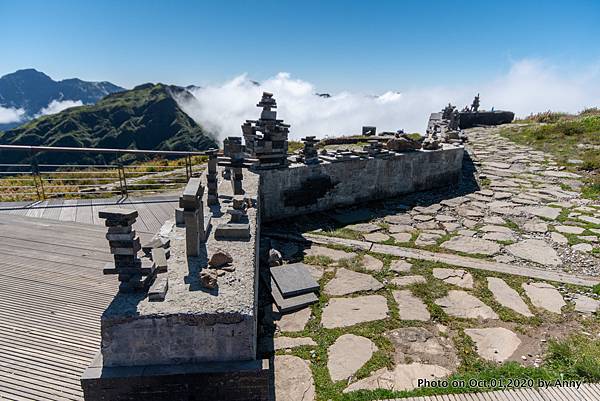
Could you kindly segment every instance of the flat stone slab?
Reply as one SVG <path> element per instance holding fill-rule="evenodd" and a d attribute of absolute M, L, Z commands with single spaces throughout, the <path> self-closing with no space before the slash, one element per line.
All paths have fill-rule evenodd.
<path fill-rule="evenodd" d="M 392 279 L 391 283 L 395 285 L 400 287 L 407 286 L 418 283 L 425 283 L 426 281 L 425 277 L 424 277 L 420 275 L 409 275 L 407 276 L 403 276 Z"/>
<path fill-rule="evenodd" d="M 379 369 L 370 376 L 366 378 L 353 383 L 343 390 L 343 394 L 359 390 L 363 390 L 385 389 L 395 391 L 413 390 L 418 387 L 418 379 L 424 379 L 433 380 L 443 378 L 447 376 L 451 373 L 448 369 L 435 365 L 431 365 L 419 363 L 413 363 L 409 364 L 399 364 L 391 371 L 386 368 Z"/>
<path fill-rule="evenodd" d="M 340 296 L 362 291 L 376 291 L 384 287 L 382 283 L 381 283 L 369 274 L 356 272 L 343 268 L 338 268 L 335 277 L 325 286 L 324 291 L 326 294 L 334 296 Z"/>
<path fill-rule="evenodd" d="M 412 267 L 412 264 L 404 260 L 400 259 L 401 260 L 395 260 L 391 262 L 390 266 L 390 270 L 396 272 L 401 273 L 405 273 L 410 271 Z"/>
<path fill-rule="evenodd" d="M 597 225 L 600 225 L 600 218 L 584 215 L 582 215 L 577 217 L 578 220 L 585 221 L 585 222 Z"/>
<path fill-rule="evenodd" d="M 403 213 L 402 214 L 385 216 L 384 221 L 389 224 L 409 225 L 413 222 L 412 218 L 409 214 Z"/>
<path fill-rule="evenodd" d="M 275 355 L 274 362 L 275 396 L 278 401 L 311 401 L 315 400 L 315 387 L 309 362 L 296 356 L 288 355 Z"/>
<path fill-rule="evenodd" d="M 330 299 L 329 304 L 324 308 L 321 321 L 323 327 L 328 328 L 345 327 L 360 323 L 384 319 L 388 317 L 388 308 L 386 298 L 380 295 L 368 295 L 352 298 L 334 298 Z"/>
<path fill-rule="evenodd" d="M 292 313 L 281 314 L 275 310 L 272 312 L 273 316 L 274 322 L 280 331 L 285 332 L 296 332 L 304 330 L 304 329 L 310 318 L 311 314 L 311 309 L 308 307 Z M 275 308 L 275 305 L 272 306 Z"/>
<path fill-rule="evenodd" d="M 586 230 L 584 228 L 576 226 L 560 225 L 554 227 L 556 231 L 561 232 L 559 233 L 574 234 L 578 235 L 581 234 Z"/>
<path fill-rule="evenodd" d="M 503 327 L 495 327 L 497 328 L 465 329 L 464 331 L 476 344 L 477 353 L 483 358 L 490 361 L 499 362 L 503 362 L 512 356 L 519 346 L 522 343 L 517 334 Z"/>
<path fill-rule="evenodd" d="M 554 313 L 561 314 L 561 310 L 566 304 L 561 294 L 555 287 L 550 284 L 542 282 L 535 282 L 530 284 L 524 283 L 521 285 L 534 306 L 547 310 Z"/>
<path fill-rule="evenodd" d="M 588 314 L 595 313 L 600 306 L 600 301 L 597 300 L 585 295 L 578 294 L 574 296 L 575 308 L 576 311 Z"/>
<path fill-rule="evenodd" d="M 572 245 L 571 248 L 572 249 L 579 252 L 590 252 L 593 250 L 593 246 L 591 244 L 585 243 L 577 243 L 579 244 Z"/>
<path fill-rule="evenodd" d="M 302 346 L 316 346 L 317 344 L 312 338 L 306 337 L 275 337 L 273 340 L 274 350 L 287 349 L 294 348 Z"/>
<path fill-rule="evenodd" d="M 485 234 L 482 238 L 485 240 L 496 241 L 516 241 L 516 237 L 514 235 L 505 233 L 497 232 L 490 232 Z"/>
<path fill-rule="evenodd" d="M 316 246 L 314 245 L 310 248 L 305 250 L 305 255 L 307 256 L 322 257 L 326 257 L 331 259 L 336 262 L 337 262 L 343 259 L 350 259 L 356 257 L 356 253 L 343 251 L 325 247 L 321 246 Z"/>
<path fill-rule="evenodd" d="M 410 241 L 412 238 L 412 234 L 407 232 L 401 232 L 397 233 L 393 233 L 392 232 L 391 237 L 393 237 L 395 241 L 399 242 L 403 242 L 405 243 L 410 242 Z"/>
<path fill-rule="evenodd" d="M 417 229 L 410 225 L 406 224 L 390 224 L 388 228 L 388 232 L 393 233 L 413 233 L 417 231 Z"/>
<path fill-rule="evenodd" d="M 447 296 L 436 300 L 435 303 L 441 307 L 444 311 L 450 315 L 461 318 L 465 318 L 476 319 L 480 318 L 485 319 L 498 319 L 498 315 L 490 307 L 474 296 L 462 290 L 450 290 Z"/>
<path fill-rule="evenodd" d="M 399 364 L 414 362 L 437 365 L 444 367 L 450 370 L 455 370 L 459 365 L 459 361 L 454 348 L 452 339 L 448 336 L 443 336 L 438 329 L 423 327 L 403 327 L 386 332 L 385 335 L 392 343 L 395 349 L 394 356 L 394 363 Z"/>
<path fill-rule="evenodd" d="M 553 242 L 564 245 L 567 244 L 568 244 L 568 239 L 563 235 L 557 232 L 552 232 L 551 231 L 550 236 Z"/>
<path fill-rule="evenodd" d="M 486 226 L 481 227 L 480 231 L 487 232 L 497 232 L 509 234 L 513 234 L 515 232 L 509 228 L 505 226 L 499 225 L 484 225 Z"/>
<path fill-rule="evenodd" d="M 556 251 L 543 240 L 533 239 L 526 239 L 515 244 L 507 245 L 506 250 L 513 255 L 519 258 L 527 260 L 544 265 L 551 266 L 558 266 L 562 264 L 562 262 Z"/>
<path fill-rule="evenodd" d="M 439 245 L 443 248 L 455 251 L 473 254 L 494 255 L 500 251 L 500 247 L 497 243 L 483 239 L 461 236 L 457 236 Z"/>
<path fill-rule="evenodd" d="M 384 233 L 378 232 L 373 232 L 375 233 L 364 234 L 363 236 L 366 241 L 375 242 L 382 242 L 386 241 L 390 239 L 390 236 Z"/>
<path fill-rule="evenodd" d="M 448 284 L 454 285 L 465 288 L 473 289 L 473 279 L 472 275 L 468 272 L 464 270 L 460 269 L 438 268 L 434 268 L 432 273 L 434 277 L 443 281 Z"/>
<path fill-rule="evenodd" d="M 424 302 L 412 294 L 410 290 L 397 290 L 393 292 L 393 297 L 398 305 L 399 313 L 400 320 L 406 320 L 429 321 L 431 316 Z"/>
<path fill-rule="evenodd" d="M 523 230 L 529 232 L 542 233 L 546 233 L 548 230 L 548 225 L 545 223 L 541 222 L 537 222 L 531 221 L 533 222 L 528 222 L 523 225 Z"/>
<path fill-rule="evenodd" d="M 285 298 L 319 290 L 320 288 L 318 284 L 313 277 L 310 270 L 302 263 L 294 263 L 280 266 L 271 267 L 270 272 L 272 277 L 279 289 L 281 293 Z"/>
<path fill-rule="evenodd" d="M 529 317 L 534 316 L 527 305 L 523 300 L 516 290 L 512 288 L 502 279 L 494 277 L 487 277 L 488 288 L 492 293 L 496 301 L 503 306 L 512 310 L 524 316 Z"/>
<path fill-rule="evenodd" d="M 545 206 L 530 206 L 523 208 L 526 212 L 536 216 L 554 220 L 560 215 L 562 209 Z"/>
<path fill-rule="evenodd" d="M 372 356 L 378 349 L 372 341 L 364 337 L 351 334 L 343 334 L 328 348 L 328 361 L 327 365 L 332 381 L 346 380 L 356 373 L 364 364 L 370 360 Z"/>
<path fill-rule="evenodd" d="M 382 270 L 384 265 L 382 261 L 370 255 L 366 254 L 367 255 L 363 255 L 362 262 L 363 267 L 367 270 L 377 272 Z"/>
<path fill-rule="evenodd" d="M 371 223 L 357 223 L 359 224 L 355 224 L 347 226 L 344 228 L 363 233 L 370 233 L 381 230 L 381 227 L 375 224 Z"/>

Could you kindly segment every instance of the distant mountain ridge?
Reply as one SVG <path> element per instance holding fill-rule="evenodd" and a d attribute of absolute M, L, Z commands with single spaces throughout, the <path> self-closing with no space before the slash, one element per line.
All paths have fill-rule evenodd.
<path fill-rule="evenodd" d="M 180 108 L 173 95 L 191 100 L 196 99 L 185 88 L 169 85 L 149 83 L 135 87 L 134 89 L 110 94 L 95 104 L 69 108 L 59 113 L 40 117 L 19 127 L 0 134 L 0 144 L 9 144 L 55 146 L 179 150 L 203 150 L 217 146 L 216 141 Z M 80 164 L 98 162 L 100 158 L 83 158 L 78 154 L 64 154 L 55 153 L 43 155 L 43 162 Z M 4 152 L 0 156 L 9 163 L 25 161 L 28 155 Z"/>
<path fill-rule="evenodd" d="M 32 69 L 23 69 L 0 77 L 0 106 L 7 108 L 23 109 L 25 113 L 22 121 L 9 124 L 0 125 L 0 130 L 10 128 L 33 118 L 53 101 L 80 101 L 84 104 L 93 104 L 107 95 L 125 90 L 126 89 L 105 81 L 99 82 L 90 82 L 75 78 L 56 81 L 42 72 Z"/>

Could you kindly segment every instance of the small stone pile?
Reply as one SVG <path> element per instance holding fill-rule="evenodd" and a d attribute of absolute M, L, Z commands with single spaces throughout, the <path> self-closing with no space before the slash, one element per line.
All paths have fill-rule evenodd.
<path fill-rule="evenodd" d="M 384 146 L 380 141 L 376 140 L 369 140 L 368 145 L 363 148 L 364 152 L 365 150 L 369 156 L 378 158 L 388 156 L 389 154 L 388 150 L 384 148 Z"/>
<path fill-rule="evenodd" d="M 132 227 L 139 213 L 135 210 L 131 210 L 118 208 L 107 208 L 100 210 L 99 215 L 100 219 L 105 219 L 105 225 L 109 228 L 106 237 L 109 241 L 110 251 L 114 256 L 114 263 L 109 263 L 105 266 L 103 274 L 118 274 L 118 278 L 120 282 L 119 291 L 125 293 L 145 290 L 154 277 L 156 273 L 155 265 L 152 261 L 139 259 L 137 255 L 141 248 L 140 240 Z"/>
<path fill-rule="evenodd" d="M 318 164 L 319 162 L 318 153 L 315 147 L 318 142 L 315 136 L 308 136 L 301 139 L 304 143 L 304 147 L 301 153 L 301 161 L 308 165 L 313 164 Z"/>
<path fill-rule="evenodd" d="M 210 205 L 216 205 L 219 203 L 218 198 L 218 190 L 217 169 L 217 165 L 218 161 L 217 157 L 218 149 L 212 149 L 206 152 L 209 158 L 207 165 L 207 189 L 208 187 L 207 204 Z"/>

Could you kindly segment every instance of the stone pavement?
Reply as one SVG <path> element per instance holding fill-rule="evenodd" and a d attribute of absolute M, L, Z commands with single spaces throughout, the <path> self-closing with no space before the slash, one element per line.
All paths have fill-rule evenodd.
<path fill-rule="evenodd" d="M 319 383 L 328 390 L 349 393 L 359 390 L 391 389 L 395 391 L 416 389 L 418 378 L 441 379 L 453 374 L 469 353 L 494 364 L 509 361 L 535 367 L 542 365 L 548 339 L 564 339 L 575 332 L 593 338 L 600 336 L 600 327 L 589 318 L 600 307 L 600 299 L 590 288 L 600 282 L 600 205 L 580 197 L 579 192 L 569 189 L 581 187 L 578 176 L 561 170 L 549 155 L 507 142 L 494 129 L 476 128 L 469 131 L 469 149 L 480 188 L 476 190 L 456 189 L 455 193 L 434 191 L 386 201 L 380 204 L 342 212 L 346 224 L 288 237 L 312 242 L 307 248 L 289 257 L 310 257 L 309 263 L 322 264 L 319 282 L 322 291 L 319 304 L 275 320 L 277 351 L 274 364 L 292 365 L 299 373 L 291 379 L 284 374 L 281 382 L 302 381 L 290 386 L 290 390 L 278 389 L 279 400 L 316 400 L 315 371 L 327 375 Z M 560 397 L 560 390 L 531 390 L 496 392 L 498 399 L 547 399 L 547 393 Z M 484 399 L 454 394 L 443 400 Z M 589 388 L 579 399 L 598 390 Z"/>

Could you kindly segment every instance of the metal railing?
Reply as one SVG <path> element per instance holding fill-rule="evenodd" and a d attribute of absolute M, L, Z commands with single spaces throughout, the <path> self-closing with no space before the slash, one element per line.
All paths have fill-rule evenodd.
<path fill-rule="evenodd" d="M 191 176 L 197 175 L 203 168 L 201 164 L 205 161 L 205 152 L 94 148 L 54 147 L 12 145 L 0 145 L 0 201 L 41 200 L 56 197 L 74 198 L 87 197 L 108 197 L 117 195 L 126 196 L 133 193 L 156 193 L 183 188 Z M 75 164 L 53 163 L 52 159 L 57 160 L 55 153 L 71 153 L 82 154 L 78 161 L 91 161 L 85 164 Z M 2 162 L 16 160 L 12 163 Z"/>

